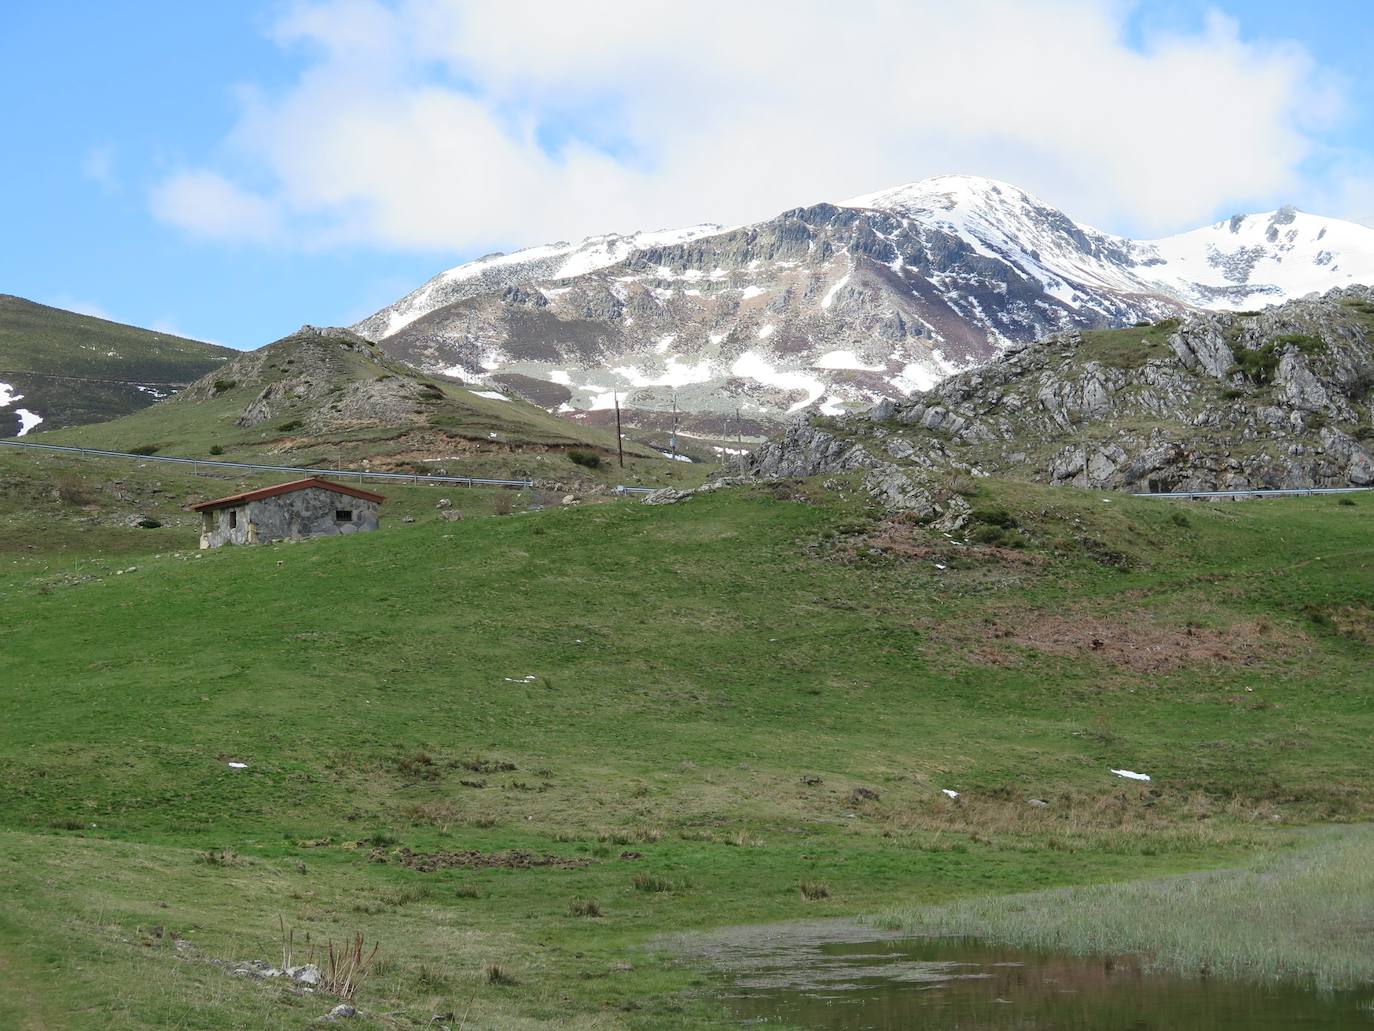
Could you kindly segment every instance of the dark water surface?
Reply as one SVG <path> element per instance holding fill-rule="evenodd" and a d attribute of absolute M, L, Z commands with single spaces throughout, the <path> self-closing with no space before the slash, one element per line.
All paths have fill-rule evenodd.
<path fill-rule="evenodd" d="M 754 950 L 731 949 L 729 1006 L 744 1024 L 792 1026 L 813 1029 L 899 1029 L 979 1031 L 1259 1031 L 1374 1028 L 1374 990 L 1319 994 L 1294 985 L 1258 984 L 1144 973 L 1138 962 L 1127 958 L 1091 959 L 1025 952 L 952 938 L 855 940 L 768 943 L 754 940 Z"/>

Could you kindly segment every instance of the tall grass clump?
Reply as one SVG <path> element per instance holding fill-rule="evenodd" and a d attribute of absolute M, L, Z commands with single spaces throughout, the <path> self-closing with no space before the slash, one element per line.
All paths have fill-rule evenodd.
<path fill-rule="evenodd" d="M 1206 975 L 1257 980 L 1307 980 L 1326 990 L 1374 980 L 1374 953 L 1368 947 L 1368 927 L 1374 926 L 1374 831 L 1364 828 L 1327 833 L 1296 850 L 1269 852 L 1241 868 L 1164 879 L 1080 887 L 964 901 L 891 913 L 880 922 L 914 932 L 961 935 L 1023 948 L 1064 951 L 1081 955 L 1141 955 L 1151 969 L 1183 975 Z"/>

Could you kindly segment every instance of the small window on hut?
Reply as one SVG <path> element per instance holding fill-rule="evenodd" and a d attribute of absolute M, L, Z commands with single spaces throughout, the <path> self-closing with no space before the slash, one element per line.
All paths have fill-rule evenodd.
<path fill-rule="evenodd" d="M 237 527 L 237 510 L 231 509 L 228 514 L 228 524 L 230 529 L 233 529 Z"/>
<path fill-rule="evenodd" d="M 350 510 L 336 510 L 335 517 L 337 522 L 353 522 L 353 512 Z"/>

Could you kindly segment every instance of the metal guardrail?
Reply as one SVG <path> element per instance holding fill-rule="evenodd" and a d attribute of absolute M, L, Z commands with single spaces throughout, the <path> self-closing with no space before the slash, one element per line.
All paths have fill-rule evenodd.
<path fill-rule="evenodd" d="M 342 469 L 322 467 L 303 467 L 272 465 L 158 455 L 146 455 L 98 449 L 6 440 L 0 440 L 0 445 L 87 456 L 168 463 L 193 466 L 197 472 L 201 468 L 226 469 L 259 472 L 277 472 L 357 478 L 360 483 L 366 480 L 420 483 L 438 483 L 477 486 L 511 487 L 527 489 L 534 485 L 529 479 L 516 480 L 465 476 L 443 476 Z"/>
<path fill-rule="evenodd" d="M 0 440 L 0 446 L 31 449 L 87 456 L 159 462 L 191 466 L 198 473 L 201 467 L 259 472 L 277 472 L 357 478 L 358 482 L 375 481 L 501 487 L 528 489 L 533 488 L 533 481 L 526 479 L 507 479 L 380 472 L 376 471 L 270 465 L 159 455 L 150 455 L 13 440 Z M 622 494 L 649 494 L 659 488 L 618 485 L 615 490 Z"/>
<path fill-rule="evenodd" d="M 1357 493 L 1374 491 L 1374 487 L 1335 487 L 1331 488 L 1305 488 L 1211 491 L 1197 491 L 1134 493 L 1133 497 L 1187 499 L 1192 500 L 1215 499 L 1256 499 L 1272 497 Z"/>

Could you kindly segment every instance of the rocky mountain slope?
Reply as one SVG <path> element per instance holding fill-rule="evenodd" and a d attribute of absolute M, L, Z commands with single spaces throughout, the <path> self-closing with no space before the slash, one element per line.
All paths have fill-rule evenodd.
<path fill-rule="evenodd" d="M 950 377 L 934 388 L 901 402 L 883 401 L 867 414 L 799 420 L 778 440 L 759 449 L 752 460 L 755 476 L 802 476 L 863 470 L 871 493 L 893 507 L 931 509 L 929 485 L 953 473 L 1002 476 L 1055 484 L 1136 492 L 1374 485 L 1374 289 L 1353 287 L 1255 312 L 1223 313 L 1197 312 L 1151 325 L 1108 331 L 1069 331 L 1043 342 L 1018 345 L 981 368 Z"/>
<path fill-rule="evenodd" d="M 238 352 L 218 346 L 125 325 L 42 305 L 11 295 L 0 295 L 0 437 L 108 420 L 148 407 L 216 368 Z"/>
<path fill-rule="evenodd" d="M 664 411 L 675 397 L 694 425 L 720 431 L 723 418 L 767 419 L 806 410 L 835 415 L 927 388 L 949 373 L 981 363 L 1009 346 L 1068 329 L 1128 325 L 1200 308 L 1252 309 L 1331 287 L 1374 281 L 1374 229 L 1288 210 L 1238 217 L 1180 236 L 1140 243 L 1087 228 L 1014 186 L 974 177 L 944 176 L 845 201 L 795 209 L 755 225 L 593 239 L 481 259 L 449 271 L 353 328 L 395 356 L 428 370 L 502 384 L 547 407 L 582 413 L 608 410 L 615 396 L 641 410 Z"/>

